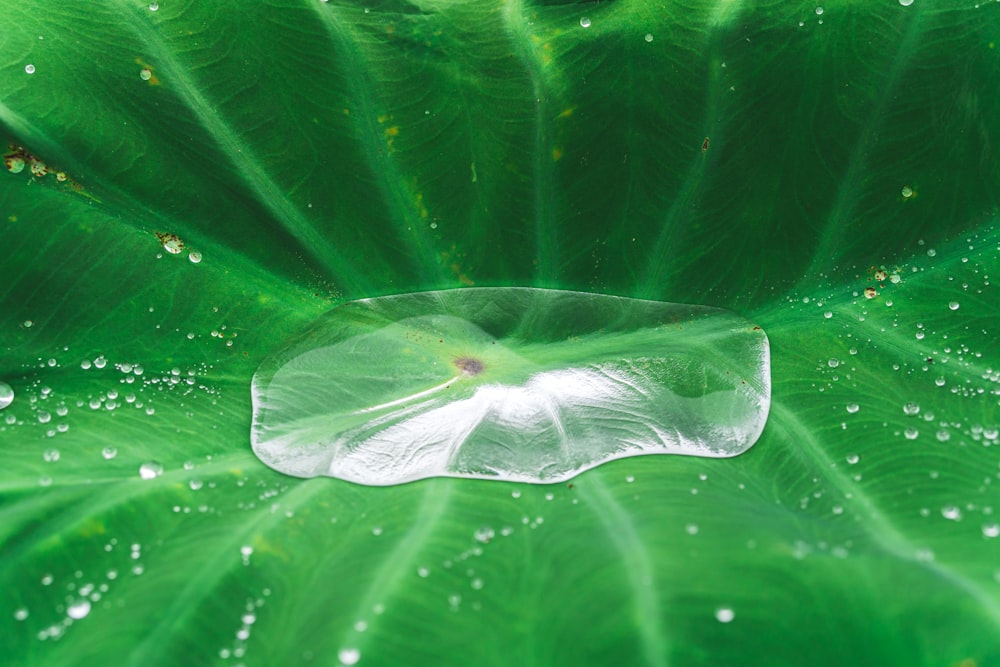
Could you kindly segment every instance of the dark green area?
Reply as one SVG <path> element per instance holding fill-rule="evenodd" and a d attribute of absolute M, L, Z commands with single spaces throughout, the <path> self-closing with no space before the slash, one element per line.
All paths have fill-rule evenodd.
<path fill-rule="evenodd" d="M 155 13 L 143 2 L 44 3 L 28 0 L 0 7 L 0 138 L 26 166 L 0 176 L 0 373 L 17 397 L 0 415 L 0 651 L 11 665 L 337 665 L 339 650 L 357 648 L 361 665 L 918 665 L 984 667 L 1000 664 L 1000 344 L 998 340 L 1000 80 L 1000 4 L 925 0 L 849 3 L 699 3 L 375 2 L 163 0 Z M 608 464 L 557 488 L 441 479 L 376 490 L 327 479 L 300 481 L 269 471 L 249 451 L 250 380 L 261 359 L 343 299 L 470 285 L 554 287 L 724 307 L 759 323 L 772 341 L 773 399 L 770 421 L 756 447 L 732 461 L 650 456 Z M 176 235 L 187 244 L 180 255 L 167 254 L 155 233 Z M 165 473 L 144 481 L 138 467 L 155 459 Z M 68 618 L 84 595 L 92 604 L 84 618 Z"/>

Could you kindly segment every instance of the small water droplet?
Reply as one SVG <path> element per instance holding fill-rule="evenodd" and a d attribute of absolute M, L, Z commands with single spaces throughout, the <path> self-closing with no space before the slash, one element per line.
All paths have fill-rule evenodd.
<path fill-rule="evenodd" d="M 585 28 L 589 28 L 591 25 L 591 21 L 588 17 L 584 17 L 580 19 L 580 23 L 581 27 Z"/>
<path fill-rule="evenodd" d="M 722 623 L 729 623 L 734 619 L 735 615 L 733 609 L 726 607 L 716 609 L 715 616 L 718 621 Z"/>
<path fill-rule="evenodd" d="M 476 540 L 482 543 L 488 543 L 495 537 L 495 532 L 493 528 L 489 526 L 483 526 L 476 530 L 475 535 Z"/>
<path fill-rule="evenodd" d="M 338 653 L 338 659 L 342 665 L 354 665 L 359 662 L 361 655 L 359 650 L 355 648 L 343 648 Z"/>
<path fill-rule="evenodd" d="M 419 567 L 417 571 L 418 575 L 422 578 L 426 578 L 428 577 L 430 572 L 429 568 L 421 566 L 422 567 Z"/>
<path fill-rule="evenodd" d="M 1000 524 L 994 523 L 991 523 L 982 525 L 982 532 L 985 538 L 995 538 L 1000 536 Z"/>
<path fill-rule="evenodd" d="M 651 33 L 647 33 L 644 38 L 647 43 L 652 42 L 654 38 L 652 34 Z"/>
<path fill-rule="evenodd" d="M 149 10 L 154 12 L 159 10 L 159 6 L 158 2 L 150 2 L 149 7 L 148 5 Z"/>
<path fill-rule="evenodd" d="M 142 68 L 140 71 L 139 76 L 141 80 L 148 81 L 152 78 L 152 73 L 150 69 L 146 68 Z"/>
<path fill-rule="evenodd" d="M 919 435 L 919 430 L 913 427 L 905 428 L 904 434 L 905 438 L 909 440 L 915 440 Z"/>
<path fill-rule="evenodd" d="M 29 615 L 29 610 L 23 607 L 14 611 L 13 615 L 16 621 L 23 621 L 27 619 Z"/>
<path fill-rule="evenodd" d="M 117 448 L 110 446 L 103 448 L 101 453 L 103 457 L 108 460 L 115 458 L 117 454 Z"/>
<path fill-rule="evenodd" d="M 899 0 L 900 5 L 905 7 L 910 6 L 913 4 L 914 0 Z"/>
<path fill-rule="evenodd" d="M 34 65 L 32 64 L 27 64 L 24 69 L 26 73 L 30 75 L 31 74 L 35 73 L 36 69 Z"/>
<path fill-rule="evenodd" d="M 139 469 L 140 477 L 145 480 L 153 479 L 159 476 L 163 473 L 163 467 L 158 461 L 149 461 L 142 464 Z"/>
<path fill-rule="evenodd" d="M 71 618 L 77 620 L 85 618 L 91 612 L 91 604 L 89 600 L 85 599 L 81 599 L 72 603 L 67 609 L 67 615 Z"/>
<path fill-rule="evenodd" d="M 5 382 L 0 381 L 0 410 L 1 410 L 7 407 L 13 402 L 15 394 L 13 388 Z"/>
<path fill-rule="evenodd" d="M 476 590 L 481 590 L 484 586 L 484 581 L 480 578 L 474 578 L 470 583 L 471 587 Z"/>
<path fill-rule="evenodd" d="M 942 508 L 941 512 L 943 517 L 950 520 L 958 521 L 962 519 L 962 514 L 961 509 L 954 505 L 947 505 Z"/>
<path fill-rule="evenodd" d="M 836 368 L 839 366 L 840 362 L 838 359 L 834 358 L 830 358 L 827 363 L 827 365 L 831 368 Z"/>
<path fill-rule="evenodd" d="M 909 198 L 913 196 L 914 192 L 911 187 L 907 186 L 903 186 L 901 190 L 901 195 L 905 198 Z"/>
<path fill-rule="evenodd" d="M 910 401 L 906 403 L 903 407 L 903 413 L 909 416 L 917 415 L 920 411 L 920 406 L 915 402 Z"/>
<path fill-rule="evenodd" d="M 860 456 L 856 454 L 851 454 L 846 457 L 847 463 L 851 465 L 857 464 L 860 460 Z"/>
<path fill-rule="evenodd" d="M 685 526 L 685 530 L 688 535 L 697 535 L 699 531 L 699 527 L 695 524 L 688 524 Z"/>
<path fill-rule="evenodd" d="M 949 302 L 948 306 L 950 310 L 954 311 L 959 310 L 960 306 L 959 302 L 955 301 L 950 301 L 952 302 Z"/>
<path fill-rule="evenodd" d="M 43 457 L 46 462 L 57 462 L 60 458 L 60 453 L 58 449 L 47 449 L 43 454 Z"/>
<path fill-rule="evenodd" d="M 823 14 L 825 9 L 821 6 L 816 6 L 815 11 L 816 15 L 819 16 Z"/>
<path fill-rule="evenodd" d="M 197 251 L 191 251 L 188 257 L 191 263 L 197 264 L 202 261 L 202 254 Z"/>
<path fill-rule="evenodd" d="M 851 414 L 857 413 L 861 407 L 856 403 L 851 403 L 846 406 L 846 411 Z"/>

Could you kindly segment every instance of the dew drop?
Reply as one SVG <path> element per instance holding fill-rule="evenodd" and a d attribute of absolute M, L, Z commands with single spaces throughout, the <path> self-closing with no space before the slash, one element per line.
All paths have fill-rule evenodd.
<path fill-rule="evenodd" d="M 831 368 L 836 368 L 839 366 L 840 362 L 838 359 L 834 358 L 830 358 L 827 363 L 827 365 Z"/>
<path fill-rule="evenodd" d="M 899 0 L 900 5 L 905 7 L 910 6 L 913 4 L 914 0 Z"/>
<path fill-rule="evenodd" d="M 859 455 L 855 454 L 851 454 L 846 457 L 847 464 L 853 465 L 858 463 L 860 459 Z"/>
<path fill-rule="evenodd" d="M 359 662 L 361 655 L 359 650 L 355 648 L 343 648 L 338 653 L 338 659 L 342 665 L 354 665 Z"/>
<path fill-rule="evenodd" d="M 484 543 L 488 543 L 495 537 L 495 532 L 493 528 L 488 526 L 482 526 L 475 533 L 475 539 L 479 542 Z"/>
<path fill-rule="evenodd" d="M 960 306 L 959 302 L 955 301 L 950 301 L 952 302 L 949 302 L 948 306 L 950 310 L 954 311 L 959 310 Z"/>
<path fill-rule="evenodd" d="M 85 618 L 91 612 L 91 604 L 89 600 L 85 599 L 81 599 L 71 604 L 67 609 L 67 615 L 72 619 L 77 620 Z"/>
<path fill-rule="evenodd" d="M 110 460 L 116 457 L 117 453 L 117 448 L 110 446 L 106 446 L 108 447 L 103 448 L 101 453 L 104 459 Z"/>
<path fill-rule="evenodd" d="M 580 23 L 581 27 L 585 28 L 589 28 L 591 25 L 591 21 L 588 17 L 584 17 L 580 19 Z"/>
<path fill-rule="evenodd" d="M 913 427 L 909 427 L 905 429 L 904 434 L 905 438 L 909 440 L 915 440 L 919 435 L 919 430 Z"/>
<path fill-rule="evenodd" d="M 961 509 L 954 505 L 947 505 L 942 508 L 941 512 L 943 517 L 950 520 L 958 521 L 962 519 L 962 514 Z"/>
<path fill-rule="evenodd" d="M 202 261 L 202 254 L 197 251 L 191 251 L 188 257 L 191 263 L 197 264 Z"/>
<path fill-rule="evenodd" d="M 29 612 L 27 608 L 22 607 L 15 610 L 13 614 L 14 619 L 18 621 L 23 621 L 27 619 L 29 615 Z"/>
<path fill-rule="evenodd" d="M 159 6 L 158 2 L 151 2 L 148 6 L 149 10 L 154 12 L 159 10 Z"/>
<path fill-rule="evenodd" d="M 846 411 L 851 414 L 855 414 L 859 411 L 860 407 L 857 403 L 851 403 L 846 406 Z"/>
<path fill-rule="evenodd" d="M 982 526 L 982 532 L 985 538 L 995 538 L 1000 536 L 1000 524 L 994 523 L 990 523 Z"/>
<path fill-rule="evenodd" d="M 734 620 L 735 615 L 733 609 L 726 607 L 716 609 L 715 616 L 717 620 L 722 623 L 729 623 Z"/>
<path fill-rule="evenodd" d="M 159 476 L 163 473 L 163 467 L 158 461 L 149 461 L 142 464 L 139 469 L 140 477 L 145 480 L 153 479 Z"/>
<path fill-rule="evenodd" d="M 141 80 L 148 81 L 152 78 L 152 74 L 151 70 L 147 68 L 144 68 L 140 70 L 139 76 Z"/>
<path fill-rule="evenodd" d="M 911 187 L 907 186 L 903 186 L 901 190 L 901 195 L 907 199 L 913 196 L 914 192 Z"/>
<path fill-rule="evenodd" d="M 648 43 L 652 42 L 654 38 L 652 34 L 651 33 L 647 33 L 644 38 L 647 43 Z"/>
<path fill-rule="evenodd" d="M 32 64 L 27 64 L 24 69 L 26 73 L 30 75 L 31 74 L 35 73 L 36 69 L 34 65 Z"/>
<path fill-rule="evenodd" d="M 905 415 L 912 416 L 917 415 L 920 411 L 920 406 L 915 402 L 910 401 L 906 403 L 903 407 L 903 411 Z"/>
<path fill-rule="evenodd" d="M 815 13 L 817 16 L 821 16 L 824 12 L 824 8 L 821 6 L 817 6 L 815 9 Z"/>
<path fill-rule="evenodd" d="M 15 394 L 12 387 L 7 383 L 0 381 L 0 410 L 1 410 L 9 406 L 13 402 Z"/>

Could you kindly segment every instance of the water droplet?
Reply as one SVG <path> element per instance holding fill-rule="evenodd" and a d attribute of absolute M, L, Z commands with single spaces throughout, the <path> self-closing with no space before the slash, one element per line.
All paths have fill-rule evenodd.
<path fill-rule="evenodd" d="M 941 512 L 943 517 L 950 520 L 957 521 L 962 520 L 962 514 L 961 510 L 957 506 L 951 505 L 947 505 L 942 508 Z"/>
<path fill-rule="evenodd" d="M 429 568 L 423 566 L 418 568 L 417 572 L 419 577 L 424 578 L 428 577 L 430 572 Z"/>
<path fill-rule="evenodd" d="M 147 480 L 153 479 L 161 475 L 163 471 L 163 468 L 161 464 L 155 461 L 149 461 L 142 464 L 139 469 L 139 472 L 142 479 Z"/>
<path fill-rule="evenodd" d="M 612 459 L 644 453 L 685 453 L 704 456 L 733 456 L 751 447 L 761 433 L 770 403 L 769 343 L 760 328 L 728 312 L 700 307 L 540 289 L 514 288 L 470 288 L 390 296 L 345 303 L 317 319 L 308 333 L 270 356 L 254 375 L 252 445 L 259 459 L 280 471 L 299 476 L 325 475 L 381 487 L 436 475 L 545 483 L 565 480 Z M 635 430 L 662 435 L 633 442 L 627 453 L 617 448 L 609 431 L 608 411 L 626 415 Z M 542 341 L 560 363 L 538 368 L 518 352 Z M 455 364 L 462 359 L 480 361 L 483 372 L 468 374 L 469 363 Z M 323 419 L 322 433 L 302 427 L 304 422 Z M 370 368 L 373 363 L 392 372 L 373 379 Z M 694 395 L 678 400 L 674 391 L 700 387 Z M 711 340 L 712 354 L 703 352 L 706 337 Z M 591 343 L 571 343 L 570 333 Z M 649 352 L 662 344 L 670 354 Z M 552 403 L 561 406 L 555 413 L 543 407 Z M 400 338 L 407 339 L 406 354 L 399 345 Z M 551 340 L 553 330 L 559 331 L 560 342 Z"/>
<path fill-rule="evenodd" d="M 715 616 L 718 621 L 722 623 L 728 623 L 733 620 L 735 615 L 733 610 L 730 608 L 724 607 L 716 610 Z"/>
<path fill-rule="evenodd" d="M 699 531 L 699 527 L 695 524 L 688 524 L 685 526 L 685 530 L 688 535 L 697 535 Z"/>
<path fill-rule="evenodd" d="M 909 440 L 913 440 L 917 438 L 919 434 L 919 430 L 913 427 L 909 427 L 905 429 L 904 434 L 905 438 Z"/>
<path fill-rule="evenodd" d="M 913 4 L 914 0 L 899 0 L 899 4 L 902 6 L 907 7 L 905 6 L 910 6 Z"/>
<path fill-rule="evenodd" d="M 475 533 L 475 539 L 482 543 L 489 543 L 494 538 L 495 534 L 494 529 L 488 526 L 481 526 Z"/>
<path fill-rule="evenodd" d="M 202 254 L 197 251 L 191 251 L 188 257 L 191 263 L 197 264 L 202 261 Z"/>
<path fill-rule="evenodd" d="M 159 10 L 159 6 L 158 2 L 150 2 L 149 7 L 148 5 L 149 10 L 154 12 Z"/>
<path fill-rule="evenodd" d="M 103 457 L 108 460 L 115 458 L 117 454 L 117 448 L 110 446 L 103 448 L 101 453 Z"/>
<path fill-rule="evenodd" d="M 359 650 L 355 648 L 343 648 L 338 653 L 338 659 L 342 665 L 354 665 L 359 662 L 361 655 Z"/>
<path fill-rule="evenodd" d="M 203 481 L 199 479 L 191 479 L 189 482 L 189 487 L 193 490 L 200 490 L 203 486 Z"/>
<path fill-rule="evenodd" d="M 651 33 L 647 33 L 644 38 L 647 43 L 652 42 L 654 38 L 652 34 Z"/>
<path fill-rule="evenodd" d="M 32 64 L 27 64 L 24 69 L 26 73 L 30 75 L 31 74 L 35 73 L 36 69 L 34 65 Z"/>
<path fill-rule="evenodd" d="M 360 633 L 361 632 L 365 632 L 369 626 L 365 620 L 358 620 L 353 626 L 355 631 Z"/>
<path fill-rule="evenodd" d="M 28 618 L 29 612 L 27 608 L 22 607 L 15 610 L 13 614 L 14 618 L 18 621 L 22 621 Z"/>
<path fill-rule="evenodd" d="M 484 586 L 484 581 L 480 578 L 474 578 L 470 583 L 471 587 L 476 590 L 481 590 Z"/>
<path fill-rule="evenodd" d="M 43 454 L 43 457 L 46 462 L 57 462 L 60 457 L 60 453 L 58 449 L 47 449 Z"/>
<path fill-rule="evenodd" d="M 139 76 L 141 80 L 148 81 L 152 78 L 152 74 L 151 70 L 147 68 L 144 68 L 140 70 Z"/>
<path fill-rule="evenodd" d="M 859 455 L 855 454 L 851 454 L 846 457 L 847 464 L 853 465 L 858 463 L 860 459 Z"/>
<path fill-rule="evenodd" d="M 905 415 L 911 416 L 916 415 L 920 412 L 920 408 L 919 404 L 911 401 L 906 403 L 903 407 L 903 411 Z"/>
<path fill-rule="evenodd" d="M 821 6 L 816 6 L 815 11 L 816 15 L 819 16 L 823 14 L 825 9 Z"/>
<path fill-rule="evenodd" d="M 960 306 L 959 302 L 955 301 L 950 301 L 952 302 L 949 302 L 948 306 L 950 310 L 954 311 L 959 310 Z"/>
<path fill-rule="evenodd" d="M 982 532 L 985 538 L 995 538 L 1000 536 L 1000 524 L 994 523 L 990 523 L 982 526 Z"/>
<path fill-rule="evenodd" d="M 89 600 L 85 599 L 81 599 L 71 604 L 67 609 L 67 615 L 71 618 L 77 620 L 85 618 L 91 612 L 91 604 Z"/>
<path fill-rule="evenodd" d="M 839 366 L 840 362 L 838 359 L 834 358 L 830 358 L 827 363 L 827 365 L 831 368 L 836 368 Z"/>
<path fill-rule="evenodd" d="M 876 297 L 878 293 L 874 287 L 869 286 L 865 288 L 864 293 L 865 298 L 872 299 Z"/>
<path fill-rule="evenodd" d="M 856 403 L 851 403 L 846 406 L 846 411 L 851 414 L 857 413 L 861 407 Z"/>
<path fill-rule="evenodd" d="M 903 186 L 901 190 L 901 195 L 905 198 L 909 198 L 913 196 L 914 192 L 911 187 L 907 186 Z"/>
<path fill-rule="evenodd" d="M 591 25 L 591 21 L 588 17 L 584 17 L 580 19 L 580 23 L 581 27 L 585 28 L 589 28 Z"/>
<path fill-rule="evenodd" d="M 9 406 L 14 400 L 14 392 L 12 387 L 7 383 L 0 381 L 0 410 L 1 410 Z"/>
<path fill-rule="evenodd" d="M 935 257 L 936 255 L 936 250 L 932 248 L 928 249 L 926 253 L 928 257 Z"/>

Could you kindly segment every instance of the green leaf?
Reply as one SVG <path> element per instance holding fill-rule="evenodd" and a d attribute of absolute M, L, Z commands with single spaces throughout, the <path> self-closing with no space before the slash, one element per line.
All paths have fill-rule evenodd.
<path fill-rule="evenodd" d="M 0 179 L 0 377 L 16 395 L 1 413 L 0 646 L 11 665 L 510 665 L 1000 665 L 1000 344 L 998 340 L 1000 59 L 994 44 L 1000 20 L 992 3 L 773 3 L 598 3 L 273 0 L 265 3 L 112 0 L 54 4 L 29 0 L 0 6 L 0 139 L 9 145 Z M 315 319 L 346 300 L 471 285 L 547 287 L 725 308 L 764 327 L 771 344 L 772 403 L 760 441 L 733 459 L 654 456 L 617 460 L 554 486 L 443 478 L 378 489 L 327 478 L 300 480 L 267 469 L 251 452 L 251 378 L 262 362 Z"/>

